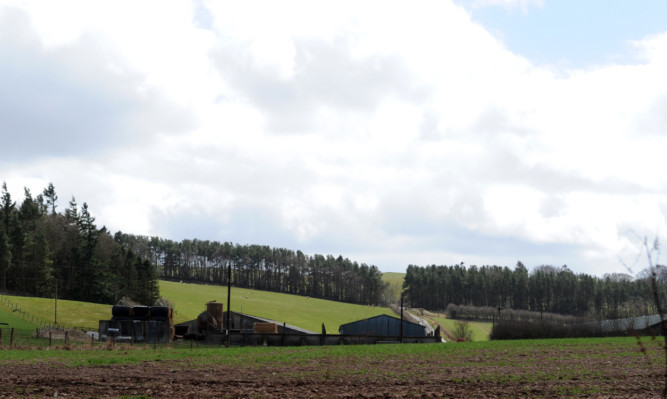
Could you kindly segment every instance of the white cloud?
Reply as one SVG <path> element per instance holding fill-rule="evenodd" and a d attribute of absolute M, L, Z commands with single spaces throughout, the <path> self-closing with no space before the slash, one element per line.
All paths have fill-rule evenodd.
<path fill-rule="evenodd" d="M 544 0 L 472 0 L 472 6 L 476 8 L 486 7 L 499 6 L 506 8 L 519 8 L 525 12 L 526 12 L 528 8 L 532 6 L 543 7 L 544 5 Z"/>
<path fill-rule="evenodd" d="M 24 20 L 0 26 L 0 51 L 16 52 L 0 70 L 27 71 L 30 78 L 14 80 L 19 97 L 0 94 L 0 102 L 17 105 L 13 115 L 45 114 L 39 87 L 29 82 L 43 80 L 45 92 L 66 105 L 63 120 L 16 119 L 16 126 L 29 132 L 30 143 L 40 139 L 45 143 L 42 153 L 7 133 L 1 138 L 18 154 L 34 154 L 0 159 L 0 175 L 15 191 L 28 184 L 36 192 L 52 180 L 57 189 L 88 202 L 99 221 L 114 230 L 155 235 L 212 234 L 201 239 L 253 242 L 342 255 L 395 271 L 410 263 L 485 263 L 514 265 L 516 261 L 570 265 L 575 270 L 600 274 L 619 266 L 618 255 L 634 250 L 623 233 L 629 228 L 646 235 L 666 229 L 667 181 L 656 162 L 666 147 L 665 112 L 667 89 L 663 76 L 667 50 L 666 34 L 634 43 L 642 55 L 641 63 L 566 70 L 538 66 L 513 53 L 481 26 L 473 23 L 464 9 L 448 1 L 405 3 L 220 2 L 128 3 L 13 3 L 0 8 L 0 19 L 20 14 Z M 542 6 L 538 1 L 483 2 L 514 7 Z M 103 136 L 91 133 L 98 124 L 104 125 Z M 79 117 L 77 111 L 86 105 L 91 111 Z"/>

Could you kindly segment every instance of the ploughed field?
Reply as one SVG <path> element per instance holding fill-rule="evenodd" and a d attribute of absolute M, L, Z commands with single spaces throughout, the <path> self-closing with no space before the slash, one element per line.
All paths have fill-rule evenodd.
<path fill-rule="evenodd" d="M 213 397 L 352 397 L 381 398 L 406 397 L 558 397 L 567 396 L 604 397 L 661 397 L 664 380 L 665 357 L 659 340 L 627 338 L 473 342 L 462 343 L 317 347 L 265 347 L 237 348 L 174 346 L 165 347 L 139 346 L 91 347 L 84 344 L 47 350 L 9 349 L 0 350 L 0 397 Z"/>

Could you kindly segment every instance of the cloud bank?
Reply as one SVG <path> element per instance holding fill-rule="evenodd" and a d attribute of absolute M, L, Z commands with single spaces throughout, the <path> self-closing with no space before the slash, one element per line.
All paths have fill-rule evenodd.
<path fill-rule="evenodd" d="M 667 80 L 667 30 L 633 42 L 634 62 L 568 69 L 539 63 L 509 49 L 505 42 L 471 19 L 470 10 L 449 1 L 351 3 L 193 2 L 120 2 L 0 3 L 0 88 L 3 157 L 0 161 L 0 175 L 18 199 L 25 184 L 37 192 L 53 181 L 62 203 L 73 194 L 88 204 L 100 223 L 113 230 L 177 239 L 195 238 L 286 247 L 310 253 L 338 254 L 391 271 L 403 271 L 408 264 L 493 264 L 513 266 L 519 259 L 529 266 L 566 264 L 577 272 L 600 274 L 625 270 L 619 259 L 633 259 L 641 248 L 634 234 L 650 236 L 666 232 L 667 179 L 658 164 L 667 145 Z M 541 2 L 503 2 L 504 6 L 541 7 Z"/>

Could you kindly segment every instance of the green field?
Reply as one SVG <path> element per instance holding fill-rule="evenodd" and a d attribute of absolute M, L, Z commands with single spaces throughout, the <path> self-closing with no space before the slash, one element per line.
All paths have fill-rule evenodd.
<path fill-rule="evenodd" d="M 53 299 L 13 296 L 0 296 L 0 309 L 7 311 L 17 308 L 21 312 L 12 312 L 18 318 L 30 322 L 33 327 L 49 324 L 54 325 L 57 317 L 57 324 L 69 327 L 80 327 L 84 328 L 97 329 L 99 320 L 111 318 L 111 305 L 98 304 L 75 301 L 63 300 L 57 300 L 57 316 L 55 310 L 56 303 Z M 0 314 L 0 322 L 5 321 L 1 318 L 5 315 Z"/>
<path fill-rule="evenodd" d="M 328 333 L 337 334 L 339 325 L 381 314 L 393 314 L 388 308 L 357 305 L 299 296 L 232 287 L 231 294 L 231 306 L 232 310 L 282 322 L 319 333 L 324 322 Z M 206 303 L 213 300 L 227 304 L 227 287 L 219 286 L 191 284 L 161 281 L 160 285 L 161 295 L 174 306 L 176 323 L 194 319 L 206 308 Z M 54 324 L 56 317 L 54 299 L 11 296 L 0 296 L 0 310 L 5 310 L 0 315 L 0 323 L 12 316 L 12 324 L 16 324 L 18 320 L 28 323 L 29 329 L 48 324 Z M 57 322 L 61 326 L 97 329 L 99 320 L 111 319 L 111 305 L 97 304 L 64 300 L 58 300 Z M 22 312 L 11 312 L 16 308 Z"/>
<path fill-rule="evenodd" d="M 623 338 L 525 340 L 430 344 L 314 346 L 306 347 L 242 347 L 200 346 L 181 343 L 155 347 L 142 345 L 66 345 L 48 349 L 0 350 L 0 397 L 143 397 L 487 397 L 661 397 L 664 380 L 664 353 L 660 340 Z"/>
<path fill-rule="evenodd" d="M 35 331 L 36 325 L 20 317 L 16 313 L 1 306 L 0 307 L 0 323 L 7 323 L 5 324 L 0 324 L 0 333 L 2 336 L 0 340 L 0 346 L 5 345 L 9 345 L 11 341 L 11 331 L 14 330 L 14 342 L 20 342 L 22 343 L 31 338 Z"/>
<path fill-rule="evenodd" d="M 470 321 L 472 322 L 468 322 L 472 332 L 472 341 L 488 341 L 491 331 L 492 327 L 492 323 L 488 322 L 474 322 Z M 458 320 L 450 319 L 443 316 L 441 317 L 431 317 L 429 318 L 435 321 L 444 329 L 448 331 L 455 331 L 455 325 Z"/>
<path fill-rule="evenodd" d="M 389 284 L 387 289 L 390 296 L 394 302 L 398 305 L 400 302 L 400 296 L 405 275 L 405 273 L 387 272 L 382 274 L 382 281 Z"/>
<path fill-rule="evenodd" d="M 560 352 L 567 350 L 575 351 L 591 347 L 604 346 L 625 356 L 642 356 L 635 337 L 612 337 L 605 338 L 550 339 L 534 340 L 516 340 L 437 344 L 369 345 L 319 346 L 295 347 L 236 347 L 228 348 L 204 345 L 192 347 L 188 344 L 172 344 L 159 346 L 150 350 L 141 350 L 143 346 L 118 345 L 116 350 L 104 350 L 104 346 L 98 346 L 98 350 L 45 351 L 40 349 L 28 349 L 17 351 L 0 351 L 0 360 L 7 361 L 40 362 L 51 359 L 71 367 L 93 365 L 134 364 L 149 361 L 187 359 L 200 367 L 209 364 L 251 364 L 274 363 L 297 363 L 303 360 L 326 358 L 330 359 L 341 357 L 351 359 L 358 357 L 375 356 L 382 359 L 388 356 L 427 355 L 431 357 L 443 356 L 456 362 L 460 361 L 465 362 L 469 357 L 483 352 L 491 360 L 487 365 L 493 365 L 493 353 L 511 354 L 519 364 L 531 359 L 522 359 L 522 354 L 544 349 Z M 644 346 L 652 348 L 660 348 L 660 342 L 652 342 L 646 338 Z M 82 345 L 81 349 L 86 349 L 86 345 Z"/>
<path fill-rule="evenodd" d="M 0 306 L 0 323 L 7 323 L 5 324 L 0 324 L 0 327 L 5 328 L 11 328 L 35 330 L 36 325 L 20 317 L 15 313 Z"/>
<path fill-rule="evenodd" d="M 316 332 L 320 332 L 322 323 L 326 325 L 327 333 L 337 334 L 339 325 L 382 314 L 394 315 L 389 308 L 356 305 L 300 296 L 232 287 L 231 294 L 231 310 L 274 320 Z M 175 311 L 175 318 L 177 322 L 195 319 L 206 307 L 206 303 L 213 300 L 223 303 L 226 309 L 227 303 L 227 287 L 221 286 L 192 284 L 161 281 L 160 286 L 161 295 L 173 304 Z"/>
<path fill-rule="evenodd" d="M 231 296 L 231 306 L 232 310 L 282 322 L 319 333 L 324 322 L 328 333 L 338 334 L 339 325 L 382 314 L 395 316 L 389 308 L 357 305 L 299 296 L 232 287 Z M 176 323 L 194 319 L 206 308 L 206 303 L 213 300 L 223 303 L 226 309 L 227 297 L 227 289 L 223 286 L 205 285 L 160 281 L 160 294 L 174 306 Z M 55 303 L 54 299 L 8 296 L 0 296 L 0 322 L 8 322 L 17 328 L 33 330 L 37 327 L 55 323 Z M 70 328 L 75 327 L 82 329 L 97 329 L 99 320 L 108 320 L 111 316 L 111 305 L 97 304 L 65 300 L 58 300 L 57 320 L 59 325 Z M 490 323 L 471 322 L 474 342 L 487 340 L 490 329 Z M 454 321 L 433 313 L 430 318 L 439 324 L 446 330 L 453 330 Z M 403 273 L 385 273 L 386 281 L 396 287 L 402 285 Z M 22 312 L 11 312 L 19 308 Z"/>

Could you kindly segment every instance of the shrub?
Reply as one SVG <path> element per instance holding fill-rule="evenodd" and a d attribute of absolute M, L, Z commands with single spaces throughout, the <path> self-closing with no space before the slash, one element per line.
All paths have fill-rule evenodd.
<path fill-rule="evenodd" d="M 496 322 L 490 335 L 490 339 L 494 340 L 509 339 L 529 339 L 552 338 L 568 338 L 599 337 L 609 335 L 624 335 L 627 333 L 620 331 L 604 333 L 597 323 L 580 321 L 565 323 L 552 319 L 546 319 L 544 320 L 525 320 L 515 321 L 503 320 Z"/>
<path fill-rule="evenodd" d="M 467 321 L 456 321 L 453 333 L 455 340 L 464 340 L 468 341 L 471 340 L 472 334 L 472 329 Z"/>

